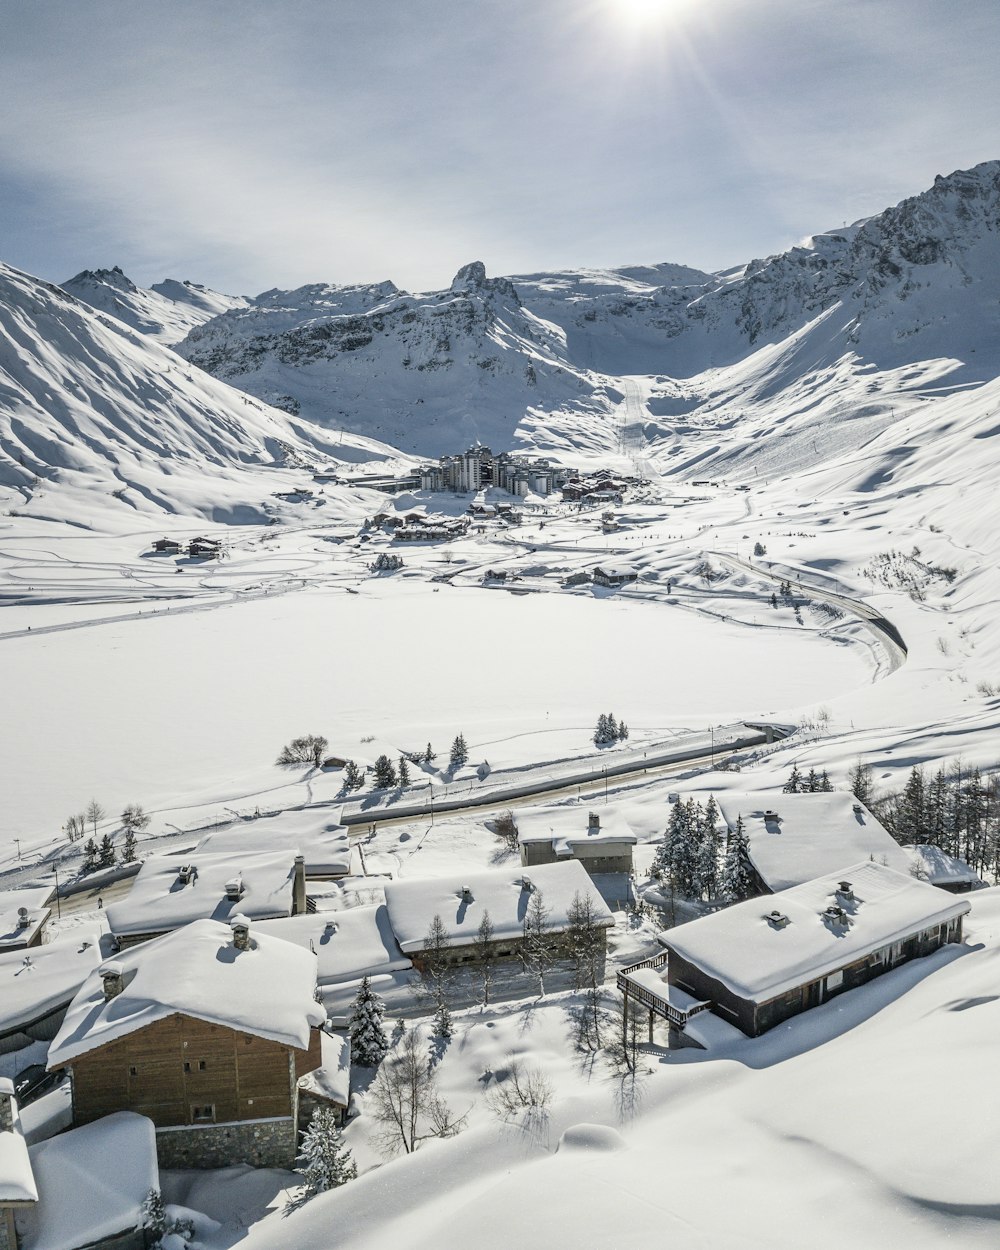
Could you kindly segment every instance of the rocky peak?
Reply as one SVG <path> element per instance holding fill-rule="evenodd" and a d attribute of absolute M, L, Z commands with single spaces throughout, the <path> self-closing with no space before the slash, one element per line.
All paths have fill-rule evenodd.
<path fill-rule="evenodd" d="M 474 261 L 461 267 L 451 283 L 451 293 L 461 294 L 475 291 L 484 294 L 498 294 L 508 297 L 519 305 L 521 301 L 512 282 L 506 278 L 487 278 L 484 262 Z"/>

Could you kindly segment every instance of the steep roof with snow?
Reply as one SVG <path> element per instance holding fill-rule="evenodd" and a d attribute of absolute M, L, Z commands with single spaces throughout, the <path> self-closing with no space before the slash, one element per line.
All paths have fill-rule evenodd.
<path fill-rule="evenodd" d="M 212 920 L 200 920 L 120 954 L 115 961 L 123 970 L 124 990 L 106 1001 L 100 967 L 93 971 L 76 996 L 49 1051 L 48 1062 L 50 1069 L 177 1013 L 302 1049 L 308 1046 L 310 1028 L 324 1024 L 326 1012 L 315 1000 L 317 958 L 307 950 L 251 928 L 251 949 L 241 951 L 234 946 L 231 927 Z"/>
<path fill-rule="evenodd" d="M 449 942 L 456 945 L 474 944 L 484 914 L 488 909 L 496 941 L 516 939 L 523 935 L 524 919 L 534 891 L 540 893 L 548 913 L 546 928 L 553 933 L 569 928 L 569 913 L 576 893 L 591 900 L 596 923 L 605 928 L 613 927 L 614 919 L 583 866 L 576 860 L 536 866 L 524 870 L 500 869 L 458 874 L 451 877 L 392 881 L 384 887 L 389 918 L 402 951 L 407 953 L 424 950 L 429 926 L 435 914 L 441 917 Z"/>
<path fill-rule="evenodd" d="M 325 1031 L 320 1034 L 321 1050 L 321 1066 L 300 1077 L 298 1083 L 299 1089 L 316 1097 L 345 1107 L 349 1105 L 350 1092 L 351 1044 L 349 1034 Z"/>
<path fill-rule="evenodd" d="M 715 797 L 726 824 L 733 829 L 742 815 L 751 862 L 766 885 L 773 891 L 782 890 L 868 857 L 906 874 L 910 870 L 907 855 L 870 812 L 849 792 L 787 794 L 778 790 L 750 794 L 718 793 Z"/>
<path fill-rule="evenodd" d="M 0 1036 L 18 1030 L 69 1003 L 93 968 L 101 961 L 100 930 L 95 927 L 87 927 L 64 939 L 26 950 L 13 951 L 0 955 Z"/>
<path fill-rule="evenodd" d="M 661 933 L 660 940 L 667 948 L 725 985 L 739 998 L 763 1003 L 918 932 L 968 913 L 970 903 L 876 862 L 866 860 L 763 899 L 751 899 Z M 842 907 L 846 920 L 840 923 L 824 914 L 829 906 Z M 837 891 L 840 882 L 850 882 L 853 899 Z M 786 919 L 775 923 L 774 913 Z"/>
<path fill-rule="evenodd" d="M 349 836 L 345 828 L 337 826 L 332 829 L 307 832 L 273 826 L 278 821 L 271 821 L 263 827 L 250 830 L 238 826 L 208 834 L 199 842 L 197 853 L 240 855 L 285 851 L 291 856 L 302 853 L 307 875 L 332 877 L 346 875 L 350 872 L 351 850 Z"/>
<path fill-rule="evenodd" d="M 635 844 L 637 838 L 617 805 L 602 805 L 598 811 L 599 825 L 595 830 L 589 827 L 590 808 L 580 805 L 519 810 L 516 819 L 519 843 L 552 843 L 557 855 L 572 855 L 574 847 L 581 844 L 591 845 L 609 842 Z"/>
<path fill-rule="evenodd" d="M 921 879 L 937 886 L 967 884 L 973 887 L 983 884 L 982 879 L 966 861 L 948 854 L 939 847 L 932 845 L 923 844 L 905 847 L 905 851 Z"/>
<path fill-rule="evenodd" d="M 203 918 L 224 921 L 238 913 L 257 919 L 291 914 L 294 877 L 294 851 L 281 850 L 259 854 L 204 854 L 198 851 L 182 854 L 151 855 L 143 864 L 128 895 L 107 908 L 108 924 L 115 935 L 163 932 Z M 227 899 L 227 884 L 237 878 L 242 880 L 242 893 L 238 899 Z M 181 878 L 182 868 L 196 868 L 196 874 L 186 884 Z"/>
<path fill-rule="evenodd" d="M 13 1092 L 13 1082 L 8 1077 L 0 1077 L 0 1097 L 9 1098 L 11 1103 L 13 1126 L 11 1130 L 0 1132 L 0 1203 L 31 1202 L 37 1200 L 38 1193 L 20 1119 L 17 1102 Z"/>
<path fill-rule="evenodd" d="M 28 1148 L 38 1187 L 40 1202 L 17 1220 L 22 1227 L 21 1250 L 72 1250 L 136 1228 L 141 1224 L 143 1203 L 150 1190 L 159 1188 L 154 1125 L 147 1117 L 123 1110 Z"/>
<path fill-rule="evenodd" d="M 374 976 L 412 967 L 410 959 L 401 951 L 392 928 L 386 905 L 347 908 L 334 912 L 316 913 L 259 922 L 253 932 L 270 934 L 311 950 L 318 958 L 318 982 L 322 986 L 359 980 L 366 975 Z"/>

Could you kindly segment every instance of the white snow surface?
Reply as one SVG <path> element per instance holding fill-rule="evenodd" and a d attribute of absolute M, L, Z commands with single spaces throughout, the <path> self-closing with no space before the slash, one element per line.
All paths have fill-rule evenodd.
<path fill-rule="evenodd" d="M 947 853 L 937 846 L 925 844 L 918 844 L 905 847 L 905 852 L 911 862 L 911 871 L 921 879 L 940 887 L 948 885 L 966 884 L 975 888 L 984 884 L 978 874 L 963 860 Z"/>
<path fill-rule="evenodd" d="M 428 929 L 434 916 L 440 915 L 448 941 L 455 945 L 474 944 L 485 911 L 489 911 L 496 941 L 522 938 L 525 917 L 535 891 L 540 895 L 548 912 L 544 927 L 555 934 L 569 927 L 569 913 L 576 895 L 592 900 L 595 925 L 611 927 L 615 920 L 582 865 L 575 860 L 520 869 L 498 869 L 423 879 L 391 880 L 384 888 L 389 919 L 403 953 L 425 949 Z M 472 898 L 462 896 L 467 886 Z"/>
<path fill-rule="evenodd" d="M 39 1191 L 38 1205 L 18 1217 L 22 1250 L 71 1250 L 140 1226 L 143 1203 L 150 1189 L 159 1187 L 154 1125 L 147 1117 L 123 1110 L 28 1148 Z"/>
<path fill-rule="evenodd" d="M 69 937 L 30 949 L 0 954 L 0 1034 L 23 1027 L 68 1004 L 91 971 L 102 959 L 99 928 L 86 926 Z"/>
<path fill-rule="evenodd" d="M 13 1128 L 0 1132 L 0 1203 L 33 1201 L 37 1200 L 37 1188 L 21 1123 L 17 1101 L 13 1093 L 13 1081 L 9 1078 L 0 1076 L 0 1096 L 10 1098 Z"/>
<path fill-rule="evenodd" d="M 968 913 L 969 902 L 879 863 L 866 860 L 777 893 L 739 903 L 664 932 L 659 936 L 662 943 L 742 998 L 760 1004 L 916 933 Z M 841 907 L 848 917 L 846 923 L 833 922 L 822 913 L 832 904 Z M 850 882 L 855 897 L 850 901 L 837 892 L 840 881 Z M 787 918 L 787 924 L 775 923 L 769 918 L 774 911 Z"/>
<path fill-rule="evenodd" d="M 204 854 L 234 856 L 254 856 L 261 853 L 286 851 L 290 858 L 302 853 L 307 876 L 338 877 L 349 873 L 351 865 L 351 848 L 348 833 L 343 827 L 334 825 L 306 832 L 277 821 L 270 821 L 262 827 L 248 828 L 239 825 L 207 834 L 198 844 L 196 855 L 201 858 Z"/>
<path fill-rule="evenodd" d="M 127 896 L 106 907 L 109 926 L 115 935 L 139 934 L 174 929 L 198 919 L 227 921 L 237 914 L 243 914 L 252 920 L 292 915 L 295 850 L 279 849 L 252 853 L 205 854 L 200 851 L 151 855 L 142 865 Z M 227 899 L 226 883 L 237 878 L 243 883 L 239 899 Z M 191 866 L 198 870 L 195 879 L 185 884 L 178 879 L 181 868 Z"/>
<path fill-rule="evenodd" d="M 749 794 L 727 791 L 715 795 L 722 817 L 732 831 L 742 815 L 751 860 L 767 887 L 776 892 L 837 871 L 840 867 L 871 856 L 904 874 L 910 870 L 908 855 L 876 819 L 851 793 L 839 792 L 788 794 L 775 790 Z M 776 813 L 778 820 L 765 819 L 766 812 Z"/>
<path fill-rule="evenodd" d="M 0 893 L 0 952 L 20 946 L 25 946 L 36 939 L 38 931 L 46 922 L 51 910 L 47 905 L 54 891 L 53 887 L 31 887 Z"/>
<path fill-rule="evenodd" d="M 368 975 L 372 977 L 411 968 L 411 961 L 401 950 L 392 929 L 386 905 L 345 907 L 334 912 L 320 912 L 281 919 L 259 921 L 253 932 L 270 934 L 310 950 L 316 955 L 318 963 L 318 983 L 324 988 L 346 982 L 353 983 Z"/>
<path fill-rule="evenodd" d="M 321 1052 L 321 1066 L 302 1076 L 298 1082 L 299 1089 L 344 1107 L 348 1106 L 350 1097 L 351 1044 L 349 1036 L 345 1033 L 325 1031 L 320 1034 Z"/>
<path fill-rule="evenodd" d="M 571 855 L 575 846 L 602 844 L 608 842 L 634 845 L 637 840 L 620 805 L 602 803 L 591 808 L 573 807 L 552 807 L 520 808 L 516 815 L 519 843 L 551 842 L 559 855 Z M 591 810 L 598 813 L 600 824 L 596 831 L 590 832 L 589 819 Z"/>
<path fill-rule="evenodd" d="M 311 1027 L 320 1027 L 327 1015 L 315 1001 L 317 957 L 307 950 L 251 927 L 252 950 L 236 950 L 230 926 L 211 920 L 196 920 L 180 929 L 122 952 L 115 960 L 124 968 L 125 990 L 106 1001 L 99 967 L 92 972 L 71 1004 L 64 1021 L 49 1050 L 48 1063 L 51 1069 L 71 1062 L 73 1058 L 177 1013 L 259 1036 L 299 1049 L 307 1049 Z"/>

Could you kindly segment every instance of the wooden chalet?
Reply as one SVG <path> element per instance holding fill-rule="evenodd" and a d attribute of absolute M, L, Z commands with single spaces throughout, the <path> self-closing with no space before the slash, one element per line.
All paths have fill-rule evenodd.
<path fill-rule="evenodd" d="M 244 1162 L 257 1166 L 291 1167 L 296 1156 L 298 1129 L 297 1080 L 322 1065 L 320 1030 L 327 1020 L 325 1011 L 315 1000 L 317 962 L 315 954 L 276 937 L 255 932 L 247 918 L 236 916 L 229 925 L 203 919 L 100 965 L 82 986 L 49 1050 L 49 1070 L 67 1069 L 73 1077 L 73 1123 L 86 1124 L 117 1111 L 135 1111 L 154 1123 L 161 1167 L 215 1167 Z"/>
<path fill-rule="evenodd" d="M 595 584 L 607 587 L 618 587 L 638 580 L 638 575 L 634 568 L 626 565 L 606 564 L 597 566 L 593 570 L 592 579 Z"/>
<path fill-rule="evenodd" d="M 163 554 L 176 554 L 181 551 L 182 545 L 179 541 L 163 537 L 153 542 L 152 548 L 155 552 Z"/>

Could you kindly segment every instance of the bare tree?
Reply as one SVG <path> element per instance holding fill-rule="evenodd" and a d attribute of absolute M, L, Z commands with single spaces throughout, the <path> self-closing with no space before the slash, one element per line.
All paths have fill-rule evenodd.
<path fill-rule="evenodd" d="M 135 831 L 141 831 L 149 825 L 150 819 L 139 803 L 127 804 L 121 814 L 121 823 L 127 829 Z"/>
<path fill-rule="evenodd" d="M 86 815 L 82 813 L 68 818 L 64 827 L 64 831 L 69 842 L 73 843 L 83 838 L 86 832 Z"/>
<path fill-rule="evenodd" d="M 569 956 L 572 962 L 575 989 L 583 992 L 584 1000 L 578 1017 L 577 1042 L 581 1049 L 593 1050 L 601 1047 L 601 992 L 604 974 L 606 939 L 604 928 L 598 924 L 592 897 L 576 891 L 568 912 L 569 925 L 566 934 Z"/>
<path fill-rule="evenodd" d="M 88 804 L 85 813 L 85 818 L 87 822 L 91 824 L 95 838 L 96 836 L 98 823 L 106 818 L 107 812 L 97 800 L 92 798 Z"/>
<path fill-rule="evenodd" d="M 493 819 L 493 831 L 503 842 L 506 848 L 511 851 L 516 851 L 518 847 L 518 828 L 512 811 L 508 808 Z"/>
<path fill-rule="evenodd" d="M 507 1071 L 492 1087 L 486 1099 L 488 1106 L 499 1119 L 507 1120 L 525 1109 L 538 1113 L 544 1112 L 551 1100 L 553 1091 L 551 1084 L 540 1067 L 524 1065 L 520 1058 L 510 1055 L 508 1059 Z"/>
<path fill-rule="evenodd" d="M 475 946 L 475 961 L 478 968 L 482 995 L 481 1001 L 484 1008 L 489 1005 L 494 976 L 496 957 L 494 942 L 494 927 L 488 909 L 485 909 L 477 931 Z"/>
<path fill-rule="evenodd" d="M 435 1076 L 425 1049 L 420 1045 L 415 1031 L 404 1027 L 403 1034 L 397 1046 L 383 1062 L 366 1098 L 366 1108 L 380 1127 L 378 1146 L 385 1154 L 412 1153 L 428 1138 L 454 1136 L 465 1126 L 467 1116 L 456 1118 L 438 1093 Z"/>
<path fill-rule="evenodd" d="M 549 909 L 545 906 L 542 891 L 535 889 L 525 913 L 522 938 L 521 959 L 525 969 L 538 979 L 539 995 L 544 996 L 544 973 L 553 961 L 546 941 L 550 937 L 548 926 Z"/>
<path fill-rule="evenodd" d="M 445 927 L 439 914 L 434 914 L 425 939 L 424 950 L 425 973 L 424 977 L 437 1011 L 447 1013 L 447 1007 L 453 980 L 454 972 L 450 956 L 450 944 Z"/>
<path fill-rule="evenodd" d="M 276 761 L 277 765 L 286 765 L 298 763 L 312 763 L 317 769 L 321 765 L 328 746 L 328 740 L 324 737 L 317 735 L 310 734 L 294 739 L 283 747 Z"/>

